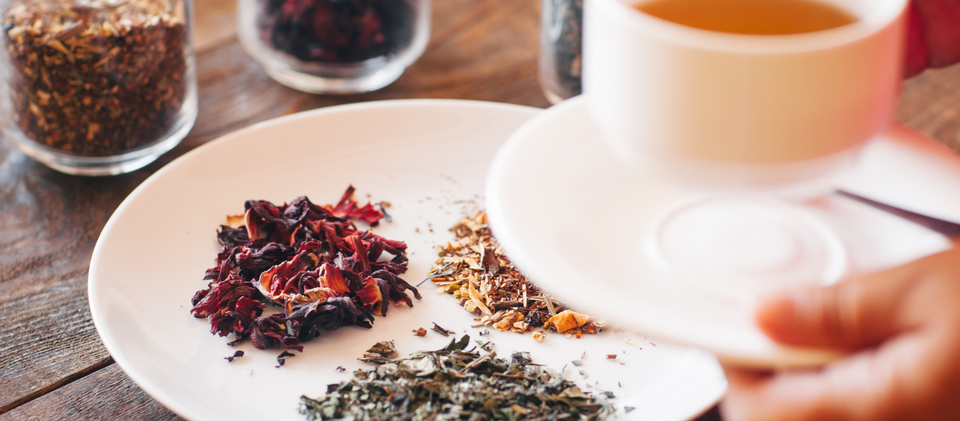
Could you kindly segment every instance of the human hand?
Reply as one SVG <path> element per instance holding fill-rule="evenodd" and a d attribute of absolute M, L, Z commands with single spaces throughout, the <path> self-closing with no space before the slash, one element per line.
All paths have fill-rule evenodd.
<path fill-rule="evenodd" d="M 775 341 L 792 345 L 841 348 L 851 350 L 851 355 L 819 369 L 778 371 L 765 373 L 727 367 L 730 388 L 721 408 L 725 421 L 796 420 L 960 420 L 960 248 L 953 249 L 897 268 L 823 288 L 798 291 L 770 297 L 762 302 L 756 315 L 760 328 Z"/>
<path fill-rule="evenodd" d="M 928 67 L 934 68 L 947 66 L 955 63 L 960 62 L 960 0 L 912 0 L 908 22 L 905 62 L 905 77 L 909 77 L 920 73 Z"/>

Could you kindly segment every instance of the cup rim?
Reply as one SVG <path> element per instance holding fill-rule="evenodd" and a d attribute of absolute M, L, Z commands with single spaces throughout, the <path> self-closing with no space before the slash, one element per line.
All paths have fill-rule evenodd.
<path fill-rule="evenodd" d="M 798 34 L 772 35 L 737 34 L 706 30 L 682 25 L 649 15 L 632 7 L 628 0 L 587 0 L 585 13 L 589 14 L 591 7 L 604 8 L 607 16 L 653 36 L 686 46 L 708 50 L 752 54 L 781 54 L 820 50 L 849 44 L 868 37 L 890 26 L 905 13 L 909 0 L 886 0 L 855 22 L 832 29 Z"/>

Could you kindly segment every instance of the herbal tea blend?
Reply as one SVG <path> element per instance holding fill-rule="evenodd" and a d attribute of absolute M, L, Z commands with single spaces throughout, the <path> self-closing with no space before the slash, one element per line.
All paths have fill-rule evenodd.
<path fill-rule="evenodd" d="M 2 17 L 3 36 L 11 68 L 5 81 L 11 97 L 12 129 L 28 140 L 67 154 L 88 157 L 100 157 L 117 155 L 162 141 L 184 123 L 183 109 L 188 89 L 188 31 L 183 2 L 179 0 L 107 0 L 100 2 L 80 0 L 12 0 Z"/>
<path fill-rule="evenodd" d="M 350 325 L 372 328 L 373 315 L 386 316 L 389 304 L 414 306 L 408 292 L 421 299 L 418 290 L 399 277 L 407 268 L 406 243 L 389 240 L 367 231 L 359 231 L 351 219 L 358 220 L 375 226 L 384 215 L 368 203 L 360 208 L 353 197 L 354 189 L 351 185 L 336 206 L 317 206 L 303 196 L 281 207 L 265 201 L 247 200 L 244 215 L 228 217 L 228 225 L 221 225 L 217 238 L 222 246 L 215 267 L 207 270 L 204 279 L 210 281 L 207 288 L 197 291 L 192 300 L 194 317 L 209 318 L 212 333 L 222 336 L 234 334 L 236 338 L 231 345 L 249 338 L 258 349 L 280 347 L 302 351 L 301 343 L 311 340 L 323 332 Z M 264 308 L 271 303 L 283 308 L 281 312 L 264 317 Z"/>
<path fill-rule="evenodd" d="M 480 314 L 478 326 L 492 326 L 500 330 L 522 333 L 539 328 L 554 332 L 575 334 L 579 338 L 583 332 L 594 334 L 602 330 L 603 326 L 586 315 L 567 309 L 524 278 L 504 254 L 488 227 L 485 212 L 478 211 L 462 220 L 451 229 L 457 237 L 453 242 L 436 247 L 440 258 L 435 262 L 429 277 L 439 287 L 437 292 L 453 294 L 467 312 Z M 543 332 L 535 332 L 534 339 L 543 341 Z"/>
<path fill-rule="evenodd" d="M 433 420 L 437 419 L 494 420 L 604 420 L 613 418 L 614 408 L 606 401 L 614 395 L 609 392 L 594 395 L 582 391 L 575 383 L 563 379 L 562 375 L 532 362 L 529 353 L 514 352 L 509 360 L 500 358 L 493 352 L 482 355 L 474 350 L 467 350 L 471 338 L 465 334 L 459 341 L 455 339 L 445 348 L 435 351 L 419 351 L 406 358 L 395 359 L 398 353 L 392 342 L 379 342 L 359 359 L 378 366 L 369 370 L 357 370 L 352 380 L 329 385 L 325 396 L 317 399 L 301 396 L 301 412 L 310 420 L 352 419 L 357 420 Z"/>

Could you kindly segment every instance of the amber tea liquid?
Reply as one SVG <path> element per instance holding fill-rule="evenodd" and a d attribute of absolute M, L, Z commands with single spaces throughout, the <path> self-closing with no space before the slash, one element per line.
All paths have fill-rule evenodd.
<path fill-rule="evenodd" d="M 856 18 L 848 12 L 831 5 L 812 0 L 653 0 L 633 6 L 638 10 L 650 15 L 682 25 L 706 30 L 740 34 L 767 35 L 784 35 L 820 31 L 835 28 L 855 22 Z"/>

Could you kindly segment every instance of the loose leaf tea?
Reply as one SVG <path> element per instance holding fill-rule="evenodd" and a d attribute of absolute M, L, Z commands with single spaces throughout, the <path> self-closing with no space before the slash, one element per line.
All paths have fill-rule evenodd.
<path fill-rule="evenodd" d="M 459 341 L 455 339 L 445 348 L 435 351 L 419 351 L 403 359 L 388 358 L 378 352 L 384 342 L 379 343 L 364 355 L 363 360 L 376 364 L 377 368 L 356 371 L 352 380 L 329 385 L 325 396 L 318 399 L 301 396 L 301 412 L 310 420 L 352 419 L 357 420 L 433 420 L 437 419 L 494 420 L 604 420 L 613 418 L 614 408 L 606 401 L 614 395 L 608 392 L 598 395 L 584 392 L 575 384 L 552 370 L 533 363 L 528 353 L 516 352 L 508 359 L 497 358 L 495 351 L 484 354 L 466 349 L 470 343 L 470 336 L 464 335 Z M 367 358 L 375 353 L 379 358 Z"/>
<path fill-rule="evenodd" d="M 417 18 L 415 5 L 420 0 L 260 0 L 264 11 L 257 17 L 263 43 L 305 62 L 330 63 L 354 63 L 378 57 L 394 55 L 407 48 L 412 42 Z"/>
<path fill-rule="evenodd" d="M 175 0 L 132 0 L 97 3 L 69 0 L 44 1 L 14 0 L 3 14 L 3 34 L 11 66 L 9 78 L 13 121 L 25 137 L 46 146 L 75 155 L 90 156 L 111 156 L 149 145 L 163 139 L 179 120 L 187 91 L 187 32 L 182 2 Z"/>
<path fill-rule="evenodd" d="M 466 311 L 480 315 L 479 325 L 493 326 L 501 331 L 512 331 L 521 334 L 539 327 L 551 332 L 572 333 L 579 337 L 583 332 L 593 334 L 600 332 L 603 326 L 586 315 L 567 309 L 524 278 L 504 254 L 488 227 L 485 212 L 478 211 L 462 220 L 451 229 L 457 238 L 453 241 L 437 247 L 439 258 L 435 263 L 429 277 L 439 287 L 438 292 L 452 294 Z M 543 333 L 535 331 L 535 340 L 543 341 Z"/>
<path fill-rule="evenodd" d="M 353 325 L 372 328 L 373 315 L 386 316 L 389 304 L 414 306 L 408 292 L 421 299 L 418 290 L 399 277 L 407 268 L 406 244 L 378 236 L 369 231 L 360 231 L 350 219 L 359 219 L 374 226 L 383 216 L 369 204 L 359 207 L 353 197 L 354 189 L 351 185 L 336 206 L 317 206 L 303 196 L 279 207 L 267 201 L 250 200 L 246 202 L 244 215 L 227 218 L 238 226 L 222 225 L 218 234 L 221 247 L 215 267 L 207 270 L 204 279 L 210 281 L 207 288 L 198 291 L 192 299 L 194 317 L 209 318 L 212 333 L 222 336 L 234 334 L 236 338 L 231 345 L 249 338 L 258 349 L 280 347 L 302 351 L 301 343 L 311 340 L 324 331 L 334 330 L 342 326 Z M 279 306 L 283 311 L 264 317 L 263 310 L 269 303 Z"/>

